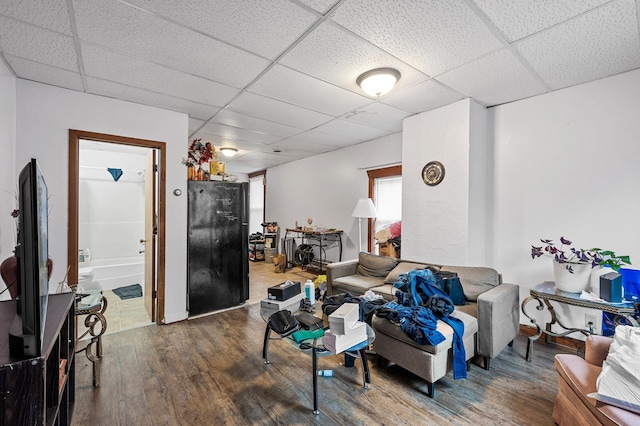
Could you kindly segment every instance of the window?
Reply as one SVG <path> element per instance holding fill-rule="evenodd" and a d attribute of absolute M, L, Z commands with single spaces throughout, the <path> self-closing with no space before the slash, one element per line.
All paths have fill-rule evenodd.
<path fill-rule="evenodd" d="M 379 255 L 379 247 L 375 242 L 373 237 L 377 231 L 393 223 L 402 221 L 402 166 L 395 166 L 378 169 L 368 170 L 369 184 L 369 196 L 373 201 L 376 207 L 378 214 L 375 220 L 369 220 L 368 233 L 368 250 Z"/>
<path fill-rule="evenodd" d="M 262 171 L 255 174 L 251 174 L 249 177 L 249 233 L 263 232 L 262 224 L 264 220 L 265 190 L 265 172 Z"/>

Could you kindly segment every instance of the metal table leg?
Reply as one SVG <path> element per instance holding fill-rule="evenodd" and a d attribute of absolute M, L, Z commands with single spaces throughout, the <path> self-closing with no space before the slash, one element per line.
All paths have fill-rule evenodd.
<path fill-rule="evenodd" d="M 312 361 L 313 391 L 314 407 L 313 414 L 317 415 L 319 414 L 318 403 L 318 395 L 317 382 L 318 378 L 317 371 L 317 350 L 314 344 L 312 348 Z"/>

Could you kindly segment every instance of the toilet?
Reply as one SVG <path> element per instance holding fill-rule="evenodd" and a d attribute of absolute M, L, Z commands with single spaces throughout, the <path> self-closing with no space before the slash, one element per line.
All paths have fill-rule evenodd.
<path fill-rule="evenodd" d="M 94 273 L 93 268 L 87 267 L 85 268 L 78 268 L 78 286 L 83 290 L 101 290 L 99 283 L 94 281 Z"/>

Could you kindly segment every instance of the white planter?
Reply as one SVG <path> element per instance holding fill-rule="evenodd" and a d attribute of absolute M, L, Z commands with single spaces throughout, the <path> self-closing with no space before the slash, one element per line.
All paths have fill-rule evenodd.
<path fill-rule="evenodd" d="M 574 293 L 580 293 L 583 291 L 591 291 L 591 285 L 590 278 L 592 269 L 591 264 L 571 264 L 571 266 L 573 273 L 566 269 L 567 265 L 566 263 L 561 264 L 553 260 L 555 284 L 557 290 Z"/>

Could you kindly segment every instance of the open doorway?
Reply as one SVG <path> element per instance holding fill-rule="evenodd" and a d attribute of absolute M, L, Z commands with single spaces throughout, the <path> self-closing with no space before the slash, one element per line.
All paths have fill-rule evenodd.
<path fill-rule="evenodd" d="M 69 232 L 68 251 L 70 284 L 83 282 L 87 289 L 100 289 L 110 302 L 108 310 L 105 315 L 111 322 L 106 332 L 134 327 L 130 320 L 148 324 L 152 322 L 164 322 L 164 260 L 165 234 L 164 207 L 165 179 L 164 175 L 165 143 L 159 142 L 70 130 L 69 157 Z M 138 300 L 113 294 L 115 289 L 144 293 Z M 126 312 L 130 319 L 120 318 L 120 312 Z M 88 273 L 94 274 L 88 283 L 86 278 Z"/>

